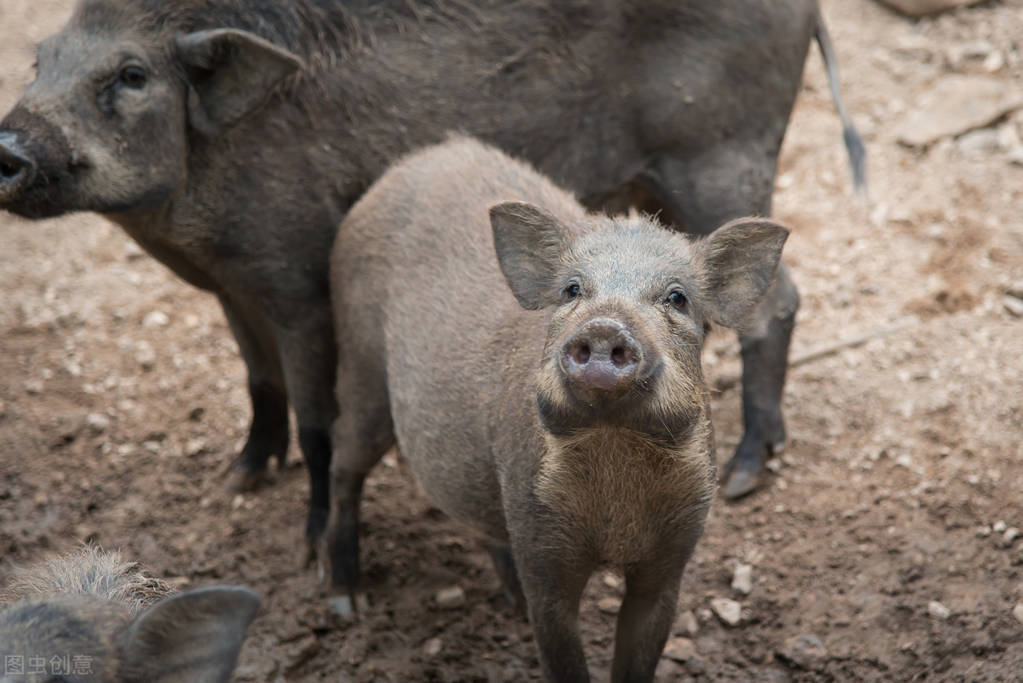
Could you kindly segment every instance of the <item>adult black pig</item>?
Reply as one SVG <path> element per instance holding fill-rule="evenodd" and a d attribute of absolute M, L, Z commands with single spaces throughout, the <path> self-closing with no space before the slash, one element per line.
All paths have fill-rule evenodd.
<path fill-rule="evenodd" d="M 460 128 L 530 161 L 596 209 L 635 205 L 700 235 L 738 215 L 769 214 L 776 161 L 811 37 L 816 34 L 829 64 L 833 61 L 814 0 L 538 0 L 450 3 L 433 0 L 175 0 L 80 0 L 65 29 L 40 44 L 37 79 L 0 125 L 0 207 L 32 219 L 86 209 L 106 215 L 182 278 L 217 295 L 247 364 L 253 421 L 240 460 L 238 485 L 254 486 L 272 454 L 282 459 L 289 441 L 288 402 L 293 406 L 312 486 L 306 538 L 319 538 L 328 508 L 329 427 L 337 412 L 333 394 L 335 353 L 327 288 L 327 257 L 338 221 L 389 162 L 408 150 L 440 140 L 446 130 Z M 785 441 L 780 401 L 798 296 L 784 268 L 742 342 L 745 435 L 729 466 L 728 496 L 753 489 L 770 452 Z M 848 143 L 858 141 L 844 114 Z M 859 146 L 850 146 L 859 169 Z"/>
<path fill-rule="evenodd" d="M 331 258 L 331 282 L 339 351 L 332 510 L 326 536 L 338 611 L 350 612 L 359 577 L 358 510 L 365 475 L 395 441 L 430 497 L 442 509 L 484 535 L 508 589 L 524 597 L 546 676 L 553 681 L 589 681 L 577 623 L 580 596 L 593 570 L 605 564 L 624 570 L 626 590 L 618 617 L 612 681 L 651 681 L 676 611 L 681 573 L 699 538 L 715 487 L 712 427 L 699 358 L 707 321 L 740 326 L 772 281 L 788 231 L 764 218 L 737 219 L 695 242 L 642 217 L 620 219 L 586 213 L 575 199 L 523 164 L 471 139 L 457 138 L 410 155 L 384 174 L 354 207 L 340 227 Z"/>

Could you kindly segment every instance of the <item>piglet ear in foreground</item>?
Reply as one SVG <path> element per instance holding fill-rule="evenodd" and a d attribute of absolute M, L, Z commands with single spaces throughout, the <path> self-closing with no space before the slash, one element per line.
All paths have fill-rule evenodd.
<path fill-rule="evenodd" d="M 254 592 L 244 587 L 216 586 L 188 591 L 160 601 L 138 616 L 122 635 L 120 643 L 121 656 L 127 679 L 160 683 L 222 683 L 229 680 L 248 627 L 258 611 L 260 600 Z"/>
<path fill-rule="evenodd" d="M 235 29 L 214 29 L 195 32 L 178 36 L 175 41 L 179 57 L 188 75 L 188 119 L 193 128 L 210 137 L 229 127 L 262 104 L 273 88 L 280 80 L 303 67 L 302 60 L 290 52 L 252 33 Z"/>
<path fill-rule="evenodd" d="M 557 218 L 547 211 L 531 204 L 519 202 L 506 202 L 490 207 L 490 216 L 496 253 L 502 271 L 514 295 L 523 308 L 534 310 L 542 308 L 553 301 L 554 277 L 566 246 L 565 231 Z"/>
<path fill-rule="evenodd" d="M 778 223 L 762 218 L 743 218 L 732 221 L 717 229 L 697 245 L 697 251 L 705 266 L 711 318 L 725 327 L 738 327 L 750 315 L 773 281 L 789 231 Z"/>

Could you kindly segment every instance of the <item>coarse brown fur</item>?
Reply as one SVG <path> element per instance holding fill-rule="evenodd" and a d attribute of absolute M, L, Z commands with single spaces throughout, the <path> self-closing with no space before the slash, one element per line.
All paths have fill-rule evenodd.
<path fill-rule="evenodd" d="M 576 623 L 579 596 L 591 572 L 601 564 L 622 568 L 628 585 L 616 635 L 614 680 L 650 680 L 670 625 L 681 572 L 699 536 L 715 487 L 712 430 L 699 357 L 706 321 L 739 324 L 769 287 L 787 231 L 763 218 L 735 221 L 703 241 L 692 242 L 644 217 L 618 218 L 589 214 L 570 195 L 526 165 L 472 139 L 458 136 L 401 160 L 374 185 L 343 221 L 331 257 L 332 294 L 339 345 L 337 398 L 341 409 L 334 431 L 333 497 L 327 537 L 337 608 L 348 611 L 358 586 L 358 508 L 364 476 L 395 441 L 426 491 L 440 508 L 484 535 L 508 589 L 526 600 L 546 675 L 553 680 L 588 680 Z M 597 358 L 603 334 L 618 341 L 615 381 L 576 379 L 566 371 L 566 354 L 585 337 Z"/>
<path fill-rule="evenodd" d="M 252 422 L 235 483 L 245 489 L 258 485 L 272 455 L 282 459 L 289 443 L 288 405 L 294 408 L 312 489 L 306 536 L 315 543 L 326 517 L 330 424 L 338 411 L 332 393 L 335 351 L 327 289 L 327 258 L 336 226 L 356 200 L 396 157 L 439 140 L 449 130 L 463 130 L 530 161 L 581 196 L 587 206 L 620 210 L 632 204 L 699 235 L 738 215 L 768 215 L 776 161 L 811 36 L 823 30 L 814 0 L 720 0 L 678 3 L 665 0 L 485 0 L 474 3 L 427 0 L 81 0 L 67 26 L 39 46 L 37 79 L 0 126 L 0 207 L 33 218 L 83 210 L 99 211 L 123 227 L 139 244 L 182 278 L 217 295 L 248 367 Z M 784 441 L 780 402 L 788 340 L 798 297 L 783 270 L 744 341 L 746 435 L 740 448 L 742 467 L 758 473 L 770 448 Z"/>
<path fill-rule="evenodd" d="M 6 657 L 0 683 L 28 683 L 59 680 L 74 683 L 126 683 L 145 680 L 172 683 L 227 681 L 232 670 L 247 627 L 258 609 L 259 600 L 249 589 L 229 587 L 198 589 L 175 595 L 166 583 L 145 575 L 136 563 L 123 561 L 118 553 L 106 553 L 96 548 L 85 549 L 18 572 L 0 600 L 0 652 Z"/>

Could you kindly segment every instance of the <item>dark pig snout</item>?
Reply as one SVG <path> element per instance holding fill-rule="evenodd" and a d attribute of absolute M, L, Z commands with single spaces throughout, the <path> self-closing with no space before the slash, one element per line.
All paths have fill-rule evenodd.
<path fill-rule="evenodd" d="M 18 144 L 17 137 L 13 132 L 0 131 L 0 201 L 16 196 L 34 177 L 36 170 L 36 164 L 27 151 Z"/>
<path fill-rule="evenodd" d="M 599 318 L 588 321 L 575 332 L 562 347 L 560 362 L 561 368 L 570 385 L 587 393 L 598 392 L 609 392 L 627 387 L 633 382 L 642 378 L 647 362 L 643 347 L 624 323 L 609 318 Z"/>

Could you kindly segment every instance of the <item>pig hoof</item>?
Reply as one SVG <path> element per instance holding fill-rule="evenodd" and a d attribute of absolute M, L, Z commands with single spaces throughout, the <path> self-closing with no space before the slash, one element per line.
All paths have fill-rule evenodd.
<path fill-rule="evenodd" d="M 362 592 L 355 595 L 354 602 L 350 595 L 344 595 L 334 596 L 328 599 L 328 603 L 334 613 L 341 617 L 346 619 L 354 617 L 358 612 L 368 610 L 369 606 L 368 598 Z"/>
<path fill-rule="evenodd" d="M 236 469 L 230 474 L 227 485 L 227 491 L 236 493 L 254 492 L 270 484 L 272 480 L 265 470 L 259 470 L 255 471 L 240 469 Z"/>
<path fill-rule="evenodd" d="M 762 471 L 753 471 L 735 468 L 728 473 L 723 490 L 723 494 L 725 498 L 734 500 L 744 496 L 752 492 L 760 485 L 762 478 Z"/>

